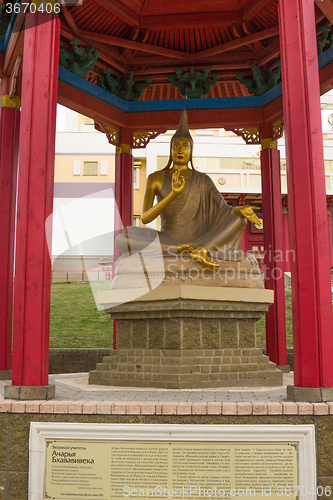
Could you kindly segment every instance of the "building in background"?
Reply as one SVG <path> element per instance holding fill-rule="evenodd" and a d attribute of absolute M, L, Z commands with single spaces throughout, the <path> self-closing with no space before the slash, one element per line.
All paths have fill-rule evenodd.
<path fill-rule="evenodd" d="M 53 281 L 87 280 L 89 271 L 89 280 L 103 280 L 111 278 L 111 263 L 113 259 L 114 181 L 115 157 L 115 147 L 109 144 L 105 135 L 95 130 L 94 121 L 58 105 L 55 172 L 53 234 L 52 247 Z M 191 130 L 194 141 L 193 163 L 197 169 L 209 175 L 228 203 L 235 205 L 252 204 L 261 208 L 257 213 L 261 215 L 262 198 L 261 193 L 260 145 L 246 144 L 244 140 L 232 132 L 223 129 L 215 130 Z M 169 157 L 170 141 L 174 131 L 169 131 L 151 140 L 145 149 L 133 149 L 134 163 L 134 216 L 133 225 L 141 225 L 140 214 L 146 176 L 156 170 L 164 168 Z M 331 235 L 331 207 L 333 195 L 333 94 L 329 93 L 322 97 L 322 112 L 326 189 L 328 213 L 328 230 Z M 281 178 L 284 228 L 285 272 L 290 270 L 288 261 L 289 249 L 287 221 L 288 206 L 284 138 L 277 141 L 281 154 Z M 247 224 L 243 238 L 243 250 L 254 253 L 260 262 L 264 258 L 263 229 Z M 148 226 L 159 229 L 160 223 L 158 219 Z"/>

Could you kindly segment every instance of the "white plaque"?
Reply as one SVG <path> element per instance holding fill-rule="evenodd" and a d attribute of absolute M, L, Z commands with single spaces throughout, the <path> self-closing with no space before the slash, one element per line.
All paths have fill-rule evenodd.
<path fill-rule="evenodd" d="M 277 500 L 288 497 L 292 500 L 314 498 L 316 489 L 315 440 L 314 425 L 253 425 L 166 425 L 31 423 L 30 438 L 29 500 L 51 499 L 56 500 L 94 499 L 109 500 L 123 500 L 139 497 L 166 500 L 176 497 L 183 499 L 204 500 L 211 496 L 214 500 L 230 500 L 244 496 L 259 500 Z"/>

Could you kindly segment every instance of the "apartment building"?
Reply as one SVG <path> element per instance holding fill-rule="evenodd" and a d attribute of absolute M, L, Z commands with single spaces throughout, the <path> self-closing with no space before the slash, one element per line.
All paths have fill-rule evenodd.
<path fill-rule="evenodd" d="M 115 147 L 109 143 L 105 135 L 97 131 L 92 120 L 59 105 L 58 110 L 57 128 L 52 249 L 53 279 L 61 281 L 87 279 L 90 270 L 89 278 L 99 280 L 110 279 L 113 253 L 114 187 Z M 193 163 L 198 170 L 209 175 L 227 202 L 233 205 L 253 204 L 259 207 L 258 213 L 261 217 L 262 198 L 261 193 L 260 144 L 248 144 L 233 132 L 222 129 L 191 130 L 194 142 Z M 134 216 L 133 225 L 141 225 L 140 214 L 146 176 L 165 166 L 169 157 L 170 141 L 174 131 L 169 131 L 151 140 L 145 149 L 133 149 L 134 163 Z M 331 238 L 331 207 L 333 196 L 333 95 L 329 93 L 322 97 L 322 114 L 328 220 L 328 229 Z M 288 204 L 284 137 L 277 142 L 281 157 L 281 188 L 284 228 L 285 270 L 289 271 L 288 254 L 289 248 L 287 222 Z M 243 237 L 243 250 L 253 252 L 260 262 L 264 253 L 263 235 L 264 227 L 258 227 L 248 224 Z M 158 219 L 148 226 L 159 229 L 160 223 Z"/>

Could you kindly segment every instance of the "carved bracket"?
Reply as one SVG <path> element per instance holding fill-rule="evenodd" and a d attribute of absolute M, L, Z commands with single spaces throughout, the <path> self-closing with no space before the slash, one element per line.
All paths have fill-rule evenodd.
<path fill-rule="evenodd" d="M 331 32 L 331 26 L 330 26 L 325 25 L 320 28 L 320 31 L 317 37 L 317 49 L 318 55 L 322 54 L 325 51 L 329 48 L 330 48 L 332 44 L 333 36 L 330 32 Z"/>
<path fill-rule="evenodd" d="M 77 38 L 69 41 L 73 48 L 73 52 L 63 47 L 60 48 L 60 66 L 65 69 L 71 72 L 80 77 L 85 78 L 88 72 L 92 70 L 100 54 L 98 51 L 95 51 L 93 45 L 89 45 L 85 47 L 79 47 L 80 42 Z"/>
<path fill-rule="evenodd" d="M 95 121 L 95 129 L 103 133 L 105 133 L 108 139 L 109 143 L 115 146 L 117 146 L 119 142 L 119 130 L 116 129 L 104 124 Z"/>
<path fill-rule="evenodd" d="M 161 131 L 147 132 L 134 132 L 133 135 L 132 145 L 129 147 L 136 148 L 145 148 L 151 139 L 155 138 L 160 134 L 165 132 L 166 130 Z M 95 121 L 95 129 L 103 133 L 105 133 L 108 139 L 109 143 L 115 146 L 119 146 L 120 136 L 120 130 L 112 127 L 108 125 L 104 124 Z"/>
<path fill-rule="evenodd" d="M 262 140 L 260 128 L 256 127 L 252 127 L 250 128 L 241 128 L 229 129 L 237 135 L 242 137 L 244 141 L 248 144 L 261 144 Z M 283 136 L 284 128 L 284 121 L 285 120 L 281 119 L 276 122 L 272 125 L 273 133 L 271 139 L 269 139 L 272 143 Z"/>
<path fill-rule="evenodd" d="M 168 78 L 172 86 L 178 88 L 180 94 L 188 98 L 200 98 L 208 94 L 212 86 L 218 81 L 219 77 L 219 73 L 212 73 L 210 79 L 208 76 L 210 72 L 210 67 L 204 67 L 202 72 L 198 71 L 195 71 L 193 67 L 191 67 L 190 71 L 185 73 L 184 74 L 183 69 L 179 68 L 175 70 L 176 76 L 170 75 Z"/>
<path fill-rule="evenodd" d="M 284 122 L 283 118 L 273 124 L 273 140 L 276 140 L 282 137 L 284 132 Z"/>
<path fill-rule="evenodd" d="M 261 143 L 260 132 L 258 128 L 256 127 L 252 127 L 254 128 L 245 128 L 229 129 L 233 132 L 238 136 L 241 136 L 246 143 L 247 144 L 259 144 Z"/>
<path fill-rule="evenodd" d="M 244 78 L 244 73 L 237 73 L 236 77 L 240 83 L 246 86 L 250 94 L 257 96 L 261 96 L 274 87 L 281 81 L 281 64 L 280 60 L 275 62 L 276 69 L 272 70 L 263 71 L 262 69 L 255 65 L 251 67 L 253 75 L 253 78 Z"/>
<path fill-rule="evenodd" d="M 165 131 L 161 132 L 134 132 L 133 137 L 133 142 L 132 147 L 135 148 L 145 148 L 151 139 L 153 139 L 157 137 L 160 133 L 164 133 Z"/>
<path fill-rule="evenodd" d="M 115 77 L 112 76 L 112 71 L 109 67 L 106 71 L 105 69 L 102 77 L 98 77 L 97 81 L 97 85 L 109 92 L 127 101 L 134 101 L 139 99 L 142 95 L 144 90 L 149 86 L 152 81 L 152 77 L 145 77 L 145 81 L 139 83 L 134 81 L 133 72 L 129 72 L 124 78 L 119 76 Z"/>

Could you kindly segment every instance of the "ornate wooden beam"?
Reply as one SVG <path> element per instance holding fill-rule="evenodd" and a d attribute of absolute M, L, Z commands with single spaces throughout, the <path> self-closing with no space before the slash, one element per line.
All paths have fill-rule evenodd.
<path fill-rule="evenodd" d="M 95 49 L 100 52 L 103 60 L 108 61 L 108 59 L 113 62 L 109 64 L 111 64 L 122 72 L 127 72 L 126 65 L 127 67 L 127 59 L 121 54 L 115 50 L 106 45 L 89 39 L 85 37 L 79 37 L 86 42 L 93 44 Z M 77 38 L 72 32 L 62 25 L 61 31 L 61 35 L 68 40 L 72 40 L 75 38 Z M 116 66 L 116 63 L 118 63 L 119 67 Z"/>
<path fill-rule="evenodd" d="M 77 34 L 78 38 L 83 38 L 92 42 L 132 49 L 165 57 L 189 63 L 194 63 L 200 61 L 207 63 L 209 59 L 222 53 L 230 51 L 260 40 L 266 39 L 278 35 L 278 27 L 274 27 L 269 29 L 243 37 L 203 51 L 193 54 L 164 48 L 139 42 L 83 30 L 79 30 Z M 130 65 L 132 60 L 134 64 L 143 64 L 149 62 L 144 58 L 133 58 L 123 61 Z"/>
<path fill-rule="evenodd" d="M 229 109 L 216 109 L 194 110 L 187 110 L 189 123 L 193 129 L 200 128 L 212 128 L 217 127 L 230 128 L 238 126 L 256 126 L 263 121 L 263 110 L 260 108 L 236 108 L 231 114 Z M 131 113 L 127 113 L 127 127 L 137 131 L 167 129 L 172 130 L 177 128 L 179 118 L 181 114 L 181 110 L 177 111 L 167 111 Z"/>
<path fill-rule="evenodd" d="M 141 132 L 154 130 L 159 131 L 167 129 L 176 129 L 181 111 L 158 111 L 136 112 L 126 113 L 96 98 L 86 94 L 82 91 L 71 86 L 59 80 L 58 97 L 58 103 L 91 118 L 100 123 L 106 124 L 114 128 L 129 128 L 135 131 Z M 189 120 L 192 128 L 202 128 L 223 127 L 227 128 L 244 127 L 255 127 L 260 125 L 264 120 L 264 110 L 260 108 L 235 108 L 231 114 L 229 108 L 224 109 L 220 109 L 188 110 Z"/>
<path fill-rule="evenodd" d="M 219 64 L 209 64 L 211 71 L 217 71 L 245 69 L 251 69 L 253 62 L 248 62 L 240 63 L 236 62 L 224 63 Z M 157 75 L 170 74 L 175 73 L 176 66 L 165 66 L 158 68 L 133 70 L 133 74 L 138 76 L 141 75 Z M 181 68 L 185 71 L 189 71 L 192 66 L 184 66 Z M 197 71 L 202 69 L 202 65 L 197 67 L 195 65 L 194 68 Z"/>
<path fill-rule="evenodd" d="M 79 29 L 76 24 L 71 14 L 67 8 L 66 5 L 62 5 L 62 11 L 66 20 L 66 21 L 68 24 L 73 33 L 77 35 L 79 31 Z"/>
<path fill-rule="evenodd" d="M 279 97 L 267 105 L 263 108 L 264 122 L 270 122 L 274 123 L 283 117 L 283 110 L 282 97 Z"/>
<path fill-rule="evenodd" d="M 266 39 L 275 36 L 279 34 L 279 27 L 277 26 L 272 28 L 271 28 L 231 41 L 218 46 L 210 48 L 200 52 L 193 55 L 191 59 L 192 61 L 196 61 L 208 58 L 208 57 L 217 55 L 249 44 L 257 41 Z"/>
<path fill-rule="evenodd" d="M 112 0 L 112 2 L 105 0 L 95 0 L 97 3 L 116 16 L 124 22 L 131 26 L 135 26 L 139 25 L 139 15 L 137 14 L 131 9 L 125 6 L 121 1 L 117 0 Z"/>
<path fill-rule="evenodd" d="M 332 25 L 333 23 L 333 4 L 331 0 L 315 0 L 315 3 L 317 6 L 330 22 Z"/>
<path fill-rule="evenodd" d="M 189 66 L 189 60 L 188 55 L 183 60 L 175 61 L 174 59 L 161 57 L 162 56 L 142 56 L 125 59 L 124 63 L 130 67 L 135 66 L 138 70 L 140 66 L 157 66 L 176 65 L 184 64 L 184 66 Z M 245 61 L 251 63 L 259 63 L 261 53 L 257 52 L 238 52 L 236 53 L 225 53 L 221 56 L 208 57 L 205 61 L 205 65 L 230 63 L 237 62 L 241 62 Z M 202 62 L 198 64 L 202 67 Z"/>
<path fill-rule="evenodd" d="M 274 41 L 262 52 L 261 57 L 259 61 L 259 66 L 261 66 L 269 62 L 273 59 L 274 59 L 280 55 L 280 44 L 279 39 L 278 39 Z"/>
<path fill-rule="evenodd" d="M 105 122 L 107 123 L 111 121 L 116 127 L 126 127 L 126 114 L 114 107 L 71 86 L 59 80 L 58 89 L 58 103 L 86 116 L 93 118 L 96 122 Z"/>
<path fill-rule="evenodd" d="M 122 55 L 117 53 L 104 44 L 93 41 L 94 49 L 100 53 L 100 59 L 101 59 L 119 71 L 123 74 L 125 74 L 129 71 L 124 63 L 124 59 L 125 59 Z M 91 43 L 91 40 L 87 38 L 81 37 L 81 39 Z M 119 64 L 119 58 L 122 61 Z"/>
<path fill-rule="evenodd" d="M 245 6 L 242 11 L 243 19 L 247 21 L 251 19 L 267 5 L 270 3 L 270 0 L 256 0 L 258 1 L 249 0 L 247 4 Z"/>
<path fill-rule="evenodd" d="M 158 15 L 140 16 L 140 28 L 146 27 L 150 29 L 171 29 L 187 27 L 187 28 L 198 27 L 229 26 L 235 23 L 242 23 L 242 14 L 241 10 L 235 10 L 233 11 L 205 12 L 190 13 L 179 15 L 172 14 L 166 15 Z"/>
<path fill-rule="evenodd" d="M 191 55 L 179 51 L 168 49 L 139 42 L 101 34 L 95 33 L 88 31 L 80 30 L 78 36 L 86 38 L 92 41 L 104 43 L 108 45 L 112 45 L 125 48 L 130 48 L 135 50 L 139 50 L 147 53 L 151 53 L 163 56 L 170 57 L 174 59 L 184 59 Z"/>
<path fill-rule="evenodd" d="M 21 31 L 23 27 L 24 23 L 25 15 L 23 11 L 24 10 L 20 10 L 16 17 L 14 25 L 8 44 L 5 56 L 3 68 L 3 74 L 8 75 L 11 73 L 17 54 L 22 55 L 23 51 L 23 36 L 21 36 Z"/>

